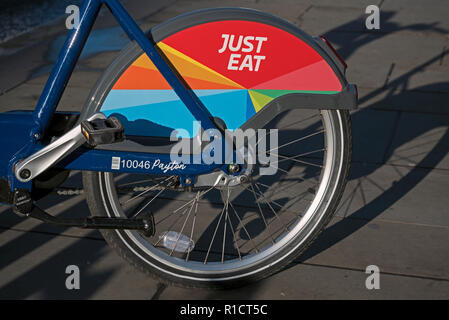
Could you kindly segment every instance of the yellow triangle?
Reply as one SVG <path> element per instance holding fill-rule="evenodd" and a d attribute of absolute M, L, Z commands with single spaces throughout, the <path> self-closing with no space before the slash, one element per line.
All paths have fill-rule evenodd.
<path fill-rule="evenodd" d="M 159 41 L 158 46 L 159 47 L 182 76 L 221 84 L 241 89 L 244 87 L 213 70 L 171 47 Z M 142 54 L 138 59 L 136 59 L 132 65 L 149 69 L 156 70 L 156 68 L 146 54 Z"/>
<path fill-rule="evenodd" d="M 257 112 L 270 102 L 274 99 L 273 98 L 263 94 L 256 92 L 252 90 L 248 90 L 248 92 L 250 96 L 256 111 Z"/>

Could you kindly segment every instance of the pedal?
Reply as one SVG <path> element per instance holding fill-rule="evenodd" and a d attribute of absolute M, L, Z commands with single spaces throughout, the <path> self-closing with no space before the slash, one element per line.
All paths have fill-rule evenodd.
<path fill-rule="evenodd" d="M 124 140 L 124 127 L 118 119 L 114 117 L 110 117 L 106 119 L 85 120 L 81 122 L 81 131 L 86 140 L 89 145 L 93 147 L 104 144 L 109 144 L 119 142 Z"/>

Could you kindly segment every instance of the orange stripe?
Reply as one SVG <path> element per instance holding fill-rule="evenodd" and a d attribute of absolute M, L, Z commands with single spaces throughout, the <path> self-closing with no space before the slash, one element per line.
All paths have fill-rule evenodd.
<path fill-rule="evenodd" d="M 205 83 L 215 83 L 215 85 L 207 85 L 206 87 L 214 89 L 241 89 L 243 87 L 231 80 L 194 60 L 182 53 L 159 41 L 158 45 L 167 57 L 184 79 L 191 79 L 189 85 L 194 89 L 203 89 Z M 158 69 L 155 66 L 145 53 L 144 53 L 133 62 L 132 66 L 154 71 Z M 192 80 L 196 78 L 196 82 Z M 198 84 L 198 88 L 194 87 Z"/>
<path fill-rule="evenodd" d="M 138 90 L 163 89 L 171 89 L 170 85 L 167 82 L 159 72 L 160 71 L 138 67 L 131 65 L 122 75 L 119 79 L 114 85 L 112 89 L 117 90 L 117 89 Z"/>
<path fill-rule="evenodd" d="M 135 66 L 131 65 L 122 75 L 114 85 L 112 89 L 117 90 L 145 90 L 172 89 L 171 87 L 159 72 L 160 71 Z M 235 87 L 194 78 L 184 77 L 184 79 L 192 89 L 235 89 Z"/>

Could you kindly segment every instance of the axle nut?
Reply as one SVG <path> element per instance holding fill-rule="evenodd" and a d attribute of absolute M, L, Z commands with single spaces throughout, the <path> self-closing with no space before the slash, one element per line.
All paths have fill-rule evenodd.
<path fill-rule="evenodd" d="M 31 171 L 28 169 L 24 169 L 20 171 L 20 177 L 23 179 L 28 179 L 31 175 Z"/>
<path fill-rule="evenodd" d="M 231 163 L 233 164 L 229 164 L 228 169 L 230 173 L 235 173 L 239 171 L 240 171 L 240 166 L 237 164 Z"/>

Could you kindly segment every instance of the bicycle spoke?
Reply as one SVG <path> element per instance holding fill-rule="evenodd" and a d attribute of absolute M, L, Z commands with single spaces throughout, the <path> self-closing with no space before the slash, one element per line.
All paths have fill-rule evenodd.
<path fill-rule="evenodd" d="M 195 199 L 195 198 L 188 201 L 188 202 L 172 212 L 176 212 L 178 211 L 189 204 L 190 203 L 194 201 Z M 213 187 L 210 188 L 202 193 L 201 192 L 200 198 L 204 196 L 206 194 L 211 190 L 215 188 Z"/>
<path fill-rule="evenodd" d="M 323 166 L 321 165 L 311 163 L 306 161 L 295 159 L 291 157 L 286 157 L 281 155 L 277 155 L 277 156 L 286 160 L 290 160 L 296 162 L 313 166 L 321 168 L 323 168 Z M 279 160 L 269 164 L 274 164 L 280 162 Z"/>
<path fill-rule="evenodd" d="M 265 202 L 269 207 L 272 211 L 276 217 L 284 226 L 286 232 L 289 232 L 288 228 L 286 227 L 285 226 L 280 218 L 276 212 L 272 207 L 268 201 L 266 199 L 263 193 L 262 193 L 260 189 L 257 185 L 257 183 L 256 182 L 255 186 L 258 190 L 260 195 L 263 197 Z"/>
<path fill-rule="evenodd" d="M 188 209 L 189 208 L 185 208 L 181 215 L 173 222 L 175 223 L 172 223 L 168 229 L 169 232 L 177 223 L 182 217 Z M 158 241 L 152 245 L 154 246 L 155 247 L 156 247 L 162 239 L 164 237 L 159 237 Z"/>
<path fill-rule="evenodd" d="M 250 191 L 252 192 L 254 197 L 263 221 L 266 227 L 267 232 L 268 230 L 268 226 L 266 220 L 264 216 L 257 197 L 252 183 L 250 183 L 251 189 Z M 275 242 L 272 236 L 272 234 L 270 234 L 271 240 L 272 240 L 272 244 L 276 243 Z M 245 188 L 248 190 L 246 187 Z"/>
<path fill-rule="evenodd" d="M 316 150 L 309 152 L 308 152 L 298 155 L 290 157 L 288 157 L 281 155 L 278 154 L 277 156 L 283 158 L 282 160 L 279 160 L 272 163 L 270 164 L 280 163 L 286 161 L 295 159 L 295 158 L 320 152 L 325 151 L 327 150 L 324 148 Z"/>
<path fill-rule="evenodd" d="M 291 127 L 293 125 L 298 124 L 311 119 L 319 116 L 319 114 L 316 114 L 314 115 L 304 119 L 301 119 L 299 120 L 284 126 L 283 125 L 283 129 L 285 129 Z M 260 141 L 264 138 L 268 137 L 271 133 L 271 131 L 268 131 L 267 134 L 260 139 L 259 138 L 255 145 L 256 147 Z"/>
<path fill-rule="evenodd" d="M 225 211 L 226 210 L 224 226 L 223 240 L 222 251 L 222 263 L 224 263 L 224 254 L 226 239 L 226 228 L 227 224 L 226 223 L 228 220 L 228 208 L 229 204 L 230 192 L 229 186 L 228 184 L 227 191 L 227 197 L 225 207 L 226 207 Z"/>
<path fill-rule="evenodd" d="M 118 185 L 117 188 L 119 189 L 126 186 L 134 184 L 138 184 L 148 182 L 157 182 L 165 178 L 166 177 L 158 177 L 154 178 L 151 178 L 142 180 L 134 181 Z M 154 180 L 157 179 L 156 181 Z"/>
<path fill-rule="evenodd" d="M 122 205 L 124 205 L 129 202 L 147 193 L 155 188 L 169 179 L 173 177 L 170 176 L 169 177 L 155 185 L 144 191 L 138 195 L 129 199 L 123 203 L 119 203 Z"/>
<path fill-rule="evenodd" d="M 239 221 L 239 222 L 242 226 L 243 229 L 248 237 L 248 238 L 253 244 L 254 248 L 256 251 L 256 253 L 260 251 L 259 250 L 253 239 L 252 239 L 250 235 L 239 216 L 236 210 L 232 204 L 232 202 L 229 203 L 229 204 L 233 210 L 234 212 L 234 213 Z"/>
<path fill-rule="evenodd" d="M 155 199 L 164 191 L 166 190 L 166 188 L 161 190 L 147 203 L 136 213 L 131 217 L 131 219 L 137 216 Z"/>
<path fill-rule="evenodd" d="M 285 186 L 284 184 L 279 183 L 277 189 L 272 190 L 271 193 L 271 194 L 275 194 L 274 193 L 278 194 L 282 191 L 287 190 L 285 189 L 290 189 L 293 184 Z M 260 182 L 257 182 L 257 184 L 258 184 L 268 189 L 265 191 L 267 191 L 272 187 L 270 186 Z M 300 179 L 305 182 L 307 182 L 308 181 L 299 177 L 297 178 Z M 289 180 L 284 180 L 287 181 Z"/>
<path fill-rule="evenodd" d="M 192 199 L 187 202 L 180 207 L 175 210 L 172 211 L 171 214 L 165 217 L 156 223 L 156 225 L 157 225 L 162 222 L 166 220 L 183 208 L 184 208 L 190 204 L 191 203 L 195 201 L 195 197 L 194 199 Z M 214 188 L 212 186 L 211 188 L 204 192 L 200 194 L 199 199 L 206 194 L 211 190 Z M 183 211 L 184 213 L 187 209 L 184 211 Z"/>
<path fill-rule="evenodd" d="M 193 240 L 194 229 L 195 227 L 196 217 L 198 209 L 198 205 L 200 192 L 198 190 L 196 197 L 196 203 L 194 215 L 193 219 L 191 233 L 189 238 Z M 188 250 L 186 258 L 186 262 L 188 262 L 189 257 L 190 253 Z"/>
<path fill-rule="evenodd" d="M 189 211 L 181 229 L 179 233 L 175 244 L 170 253 L 170 257 L 172 255 L 178 243 L 183 231 L 188 220 L 192 210 L 195 204 L 195 202 L 194 201 L 190 207 Z"/>
<path fill-rule="evenodd" d="M 288 145 L 290 145 L 297 142 L 304 140 L 308 138 L 324 132 L 325 132 L 324 128 L 323 130 L 318 131 L 314 133 L 294 140 L 284 144 L 275 148 L 273 148 L 267 151 L 267 153 L 268 153 L 274 150 L 277 150 Z"/>
<path fill-rule="evenodd" d="M 240 261 L 242 258 L 241 254 L 238 244 L 236 242 L 236 237 L 234 229 L 232 225 L 232 223 L 229 217 L 228 221 L 230 228 L 231 231 L 233 236 L 233 244 L 234 244 L 236 249 L 237 249 L 238 254 Z"/>
<path fill-rule="evenodd" d="M 223 208 L 220 215 L 219 219 L 218 219 L 216 227 L 210 244 L 204 261 L 203 263 L 206 264 L 207 262 L 208 257 L 212 246 L 217 232 L 218 230 L 219 225 L 221 221 L 221 219 L 225 210 L 225 207 L 223 207 Z"/>

